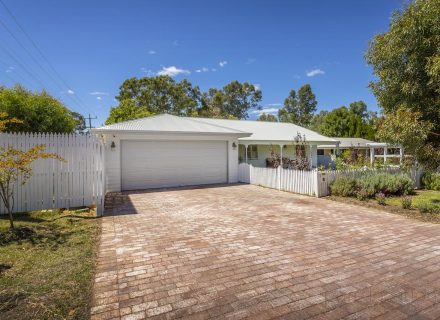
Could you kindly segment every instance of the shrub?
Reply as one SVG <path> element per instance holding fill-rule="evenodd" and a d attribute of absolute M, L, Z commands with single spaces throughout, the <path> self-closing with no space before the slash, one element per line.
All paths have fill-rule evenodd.
<path fill-rule="evenodd" d="M 354 178 L 350 177 L 341 176 L 341 177 L 336 178 L 334 182 L 330 185 L 330 188 L 331 194 L 339 196 L 347 197 L 354 196 L 356 192 L 356 181 Z"/>
<path fill-rule="evenodd" d="M 424 188 L 430 190 L 435 190 L 440 191 L 440 173 L 430 172 L 426 172 L 422 177 L 421 181 Z"/>
<path fill-rule="evenodd" d="M 357 191 L 356 195 L 357 199 L 363 201 L 367 200 L 370 196 L 370 193 L 365 189 L 361 189 Z"/>
<path fill-rule="evenodd" d="M 417 205 L 418 208 L 421 213 L 427 213 L 440 214 L 440 208 L 436 207 L 434 204 L 427 202 L 422 202 Z"/>
<path fill-rule="evenodd" d="M 330 187 L 331 192 L 332 194 L 346 197 L 355 196 L 360 200 L 364 200 L 368 198 L 373 198 L 378 194 L 383 194 L 385 198 L 388 195 L 405 195 L 412 194 L 414 190 L 414 183 L 407 175 L 398 175 L 389 173 L 373 172 L 364 175 L 356 179 L 355 178 L 342 176 L 337 178 Z"/>
<path fill-rule="evenodd" d="M 387 173 L 370 173 L 359 178 L 357 182 L 359 190 L 363 190 L 370 198 L 379 193 L 383 193 L 386 195 L 407 195 L 413 193 L 414 189 L 414 183 L 408 176 L 404 175 L 399 175 Z"/>
<path fill-rule="evenodd" d="M 385 202 L 386 197 L 384 193 L 380 192 L 377 195 L 376 193 L 376 198 L 379 205 L 383 205 L 383 207 L 386 203 Z"/>
<path fill-rule="evenodd" d="M 403 209 L 411 209 L 412 205 L 412 198 L 409 196 L 403 196 L 401 199 L 401 205 Z"/>

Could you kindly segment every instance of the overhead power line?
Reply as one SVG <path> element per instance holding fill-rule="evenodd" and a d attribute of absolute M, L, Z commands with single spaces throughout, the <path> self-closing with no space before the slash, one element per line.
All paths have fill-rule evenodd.
<path fill-rule="evenodd" d="M 50 62 L 36 43 L 19 22 L 12 12 L 5 4 L 2 0 L 0 2 L 6 11 L 13 20 L 20 30 L 38 53 L 40 57 L 49 67 L 54 74 L 58 79 L 55 79 L 42 65 L 31 53 L 25 46 L 14 34 L 7 26 L 6 24 L 0 21 L 0 23 L 8 32 L 15 40 L 27 53 L 32 59 L 40 68 L 61 90 L 72 91 L 72 89 Z M 67 95 L 86 113 L 88 109 L 86 105 L 78 95 Z"/>

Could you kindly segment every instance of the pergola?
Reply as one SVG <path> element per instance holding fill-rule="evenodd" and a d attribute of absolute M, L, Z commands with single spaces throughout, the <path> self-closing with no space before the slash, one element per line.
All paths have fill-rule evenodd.
<path fill-rule="evenodd" d="M 386 163 L 388 158 L 394 158 L 399 157 L 399 161 L 401 165 L 403 161 L 404 151 L 404 150 L 402 146 L 391 146 L 386 143 L 382 143 L 374 142 L 365 144 L 369 147 L 370 151 L 370 158 L 371 164 L 373 164 L 376 157 L 377 158 L 383 158 L 384 162 L 385 163 Z M 388 154 L 388 147 L 389 148 L 399 149 L 399 153 L 398 155 L 394 154 Z M 384 150 L 383 155 L 379 154 L 376 154 L 376 149 L 382 149 Z"/>

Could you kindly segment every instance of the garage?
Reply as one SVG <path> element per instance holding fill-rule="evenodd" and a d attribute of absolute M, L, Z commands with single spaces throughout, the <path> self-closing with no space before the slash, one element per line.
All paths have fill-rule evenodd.
<path fill-rule="evenodd" d="M 228 182 L 227 166 L 228 162 L 227 145 L 227 141 L 167 141 L 121 140 L 121 190 L 131 190 L 207 184 L 226 183 Z"/>

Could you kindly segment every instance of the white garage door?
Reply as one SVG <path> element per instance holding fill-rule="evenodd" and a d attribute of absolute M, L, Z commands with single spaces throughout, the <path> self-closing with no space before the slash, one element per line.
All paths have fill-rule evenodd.
<path fill-rule="evenodd" d="M 122 190 L 130 190 L 167 187 L 206 184 L 227 182 L 227 141 L 221 141 L 140 141 L 128 140 L 122 141 L 121 152 L 121 176 Z"/>

